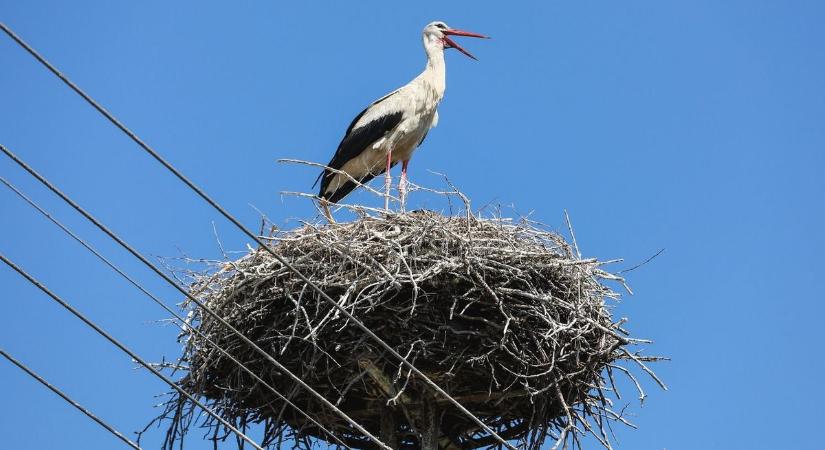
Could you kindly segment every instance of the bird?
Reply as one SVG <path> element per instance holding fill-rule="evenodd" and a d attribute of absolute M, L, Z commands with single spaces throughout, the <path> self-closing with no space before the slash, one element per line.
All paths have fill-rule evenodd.
<path fill-rule="evenodd" d="M 423 71 L 409 83 L 372 102 L 351 121 L 334 155 L 316 180 L 321 182 L 318 196 L 324 209 L 325 216 L 330 219 L 329 204 L 338 202 L 360 185 L 365 184 L 380 174 L 385 174 L 384 210 L 389 210 L 389 204 L 391 183 L 390 169 L 400 162 L 402 166 L 398 189 L 402 212 L 406 199 L 408 165 L 413 152 L 422 144 L 430 129 L 438 124 L 438 107 L 444 95 L 446 86 L 445 49 L 453 48 L 476 61 L 478 59 L 454 41 L 449 36 L 460 36 L 489 39 L 489 37 L 477 33 L 450 28 L 444 21 L 435 21 L 426 25 L 422 32 L 423 45 L 427 56 L 427 62 Z"/>

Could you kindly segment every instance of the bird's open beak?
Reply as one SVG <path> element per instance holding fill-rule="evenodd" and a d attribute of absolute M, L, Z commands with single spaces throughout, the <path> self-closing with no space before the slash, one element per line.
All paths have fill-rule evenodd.
<path fill-rule="evenodd" d="M 488 39 L 490 37 L 479 34 L 467 31 L 460 30 L 454 29 L 450 29 L 446 30 L 442 30 L 444 35 L 443 39 L 446 45 L 445 48 L 454 48 L 458 50 L 467 56 L 477 61 L 477 58 L 456 43 L 451 39 L 448 36 L 452 35 L 457 36 L 461 36 L 479 38 Z"/>

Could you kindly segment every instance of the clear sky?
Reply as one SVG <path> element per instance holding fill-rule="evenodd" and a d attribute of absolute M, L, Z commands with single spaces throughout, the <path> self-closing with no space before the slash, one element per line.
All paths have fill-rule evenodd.
<path fill-rule="evenodd" d="M 283 190 L 310 190 L 316 170 L 276 164 L 276 158 L 290 157 L 327 162 L 352 117 L 369 102 L 414 77 L 425 65 L 419 30 L 432 19 L 493 36 L 491 41 L 462 40 L 480 61 L 448 53 L 447 95 L 440 109 L 440 122 L 411 162 L 412 181 L 437 185 L 429 170 L 447 173 L 477 204 L 501 203 L 561 229 L 568 209 L 585 256 L 626 259 L 628 267 L 665 248 L 663 255 L 628 276 L 635 293 L 615 309 L 636 335 L 656 340 L 646 351 L 673 357 L 655 368 L 671 389 L 665 393 L 646 381 L 650 396 L 643 406 L 628 398 L 638 431 L 617 428 L 618 449 L 820 449 L 823 308 L 822 271 L 825 179 L 825 3 L 813 0 L 509 2 L 216 2 L 0 1 L 0 17 L 249 226 L 259 224 L 258 208 L 283 227 L 315 213 L 307 202 L 278 195 Z M 212 222 L 226 249 L 243 250 L 247 240 L 7 38 L 0 35 L 0 139 L 145 253 L 158 256 L 219 257 Z M 154 396 L 168 389 L 7 269 L 0 267 L 4 314 L 0 315 L 0 344 L 126 433 L 139 429 L 156 413 Z M 18 262 L 150 360 L 177 356 L 176 328 L 155 322 L 166 315 L 7 191 L 0 188 L 0 252 Z M 8 364 L 0 361 L 3 407 L 0 411 L 0 449 L 110 449 L 121 443 Z M 16 183 L 172 304 L 181 297 L 110 243 L 7 160 L 0 158 L 0 175 Z M 209 448 L 194 432 L 187 448 Z M 144 443 L 155 449 L 161 435 L 155 431 Z M 377 202 L 361 194 L 353 201 Z"/>

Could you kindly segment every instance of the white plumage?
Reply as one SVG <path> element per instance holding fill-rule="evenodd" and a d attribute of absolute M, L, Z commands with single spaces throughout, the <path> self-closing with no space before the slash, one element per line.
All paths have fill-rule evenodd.
<path fill-rule="evenodd" d="M 437 108 L 444 95 L 446 84 L 446 72 L 444 56 L 444 48 L 454 48 L 471 57 L 476 59 L 450 39 L 449 35 L 484 37 L 478 34 L 452 29 L 443 22 L 438 21 L 428 24 L 424 29 L 422 35 L 424 47 L 428 58 L 425 70 L 408 84 L 373 102 L 352 121 L 334 156 L 327 165 L 331 170 L 327 169 L 320 175 L 321 183 L 319 197 L 325 201 L 336 203 L 358 186 L 349 177 L 363 184 L 382 173 L 386 174 L 386 186 L 385 207 L 388 207 L 390 182 L 389 169 L 398 162 L 402 162 L 402 174 L 399 184 L 402 206 L 405 198 L 407 165 L 414 151 L 423 141 L 429 130 L 438 124 Z"/>

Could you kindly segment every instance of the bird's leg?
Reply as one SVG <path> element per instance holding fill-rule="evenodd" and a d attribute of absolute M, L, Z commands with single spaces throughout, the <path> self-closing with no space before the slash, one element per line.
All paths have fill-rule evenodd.
<path fill-rule="evenodd" d="M 392 152 L 391 150 L 387 152 L 386 166 L 385 177 L 385 202 L 384 207 L 385 211 L 389 212 L 389 207 L 391 187 L 391 174 L 390 174 L 392 159 Z"/>
<path fill-rule="evenodd" d="M 407 189 L 407 169 L 409 160 L 403 160 L 402 163 L 402 167 L 401 176 L 399 182 L 399 191 L 401 207 L 401 211 L 404 212 L 405 208 L 406 197 Z"/>

